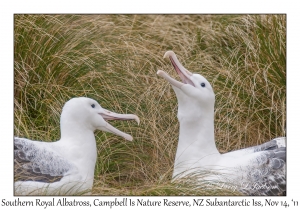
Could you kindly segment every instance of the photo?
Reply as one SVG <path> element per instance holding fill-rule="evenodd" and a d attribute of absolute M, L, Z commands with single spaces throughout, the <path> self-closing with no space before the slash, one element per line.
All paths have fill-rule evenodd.
<path fill-rule="evenodd" d="M 286 14 L 14 14 L 14 161 L 14 182 L 12 186 L 15 196 L 83 195 L 96 196 L 284 196 L 288 194 L 286 187 L 286 20 Z"/>

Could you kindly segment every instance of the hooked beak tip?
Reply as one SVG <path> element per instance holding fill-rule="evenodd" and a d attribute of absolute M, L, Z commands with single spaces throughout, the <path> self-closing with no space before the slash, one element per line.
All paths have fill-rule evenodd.
<path fill-rule="evenodd" d="M 135 120 L 138 124 L 139 125 L 140 124 L 140 120 L 138 116 L 137 117 L 136 115 Z"/>
<path fill-rule="evenodd" d="M 157 73 L 158 76 L 162 76 L 163 72 L 162 70 L 158 70 Z"/>
<path fill-rule="evenodd" d="M 171 56 L 176 54 L 174 52 L 170 50 L 171 51 L 167 51 L 164 55 L 163 58 L 166 59 L 164 58 L 169 58 Z"/>

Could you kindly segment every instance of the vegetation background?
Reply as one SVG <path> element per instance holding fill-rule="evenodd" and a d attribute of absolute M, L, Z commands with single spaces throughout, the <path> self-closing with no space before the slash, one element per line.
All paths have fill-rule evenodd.
<path fill-rule="evenodd" d="M 111 122 L 115 127 L 133 136 L 134 140 L 130 142 L 112 134 L 96 131 L 98 154 L 92 195 L 232 195 L 237 193 L 204 185 L 196 187 L 188 181 L 180 184 L 170 183 L 178 138 L 177 103 L 176 97 L 170 85 L 161 78 L 156 76 L 156 70 L 161 69 L 179 79 L 169 61 L 162 58 L 166 50 L 173 50 L 181 62 L 188 70 L 202 74 L 210 81 L 216 94 L 215 115 L 215 123 L 216 145 L 221 153 L 263 143 L 275 137 L 286 135 L 286 15 L 280 15 L 14 15 L 14 135 L 37 140 L 54 141 L 60 138 L 59 121 L 62 107 L 66 101 L 73 97 L 84 96 L 94 98 L 105 108 L 118 113 L 134 113 L 142 119 L 139 127 L 135 122 Z"/>

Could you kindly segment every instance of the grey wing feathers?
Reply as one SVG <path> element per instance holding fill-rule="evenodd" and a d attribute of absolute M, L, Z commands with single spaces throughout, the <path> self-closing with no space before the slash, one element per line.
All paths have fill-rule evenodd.
<path fill-rule="evenodd" d="M 33 141 L 23 138 L 19 138 L 15 137 L 14 142 L 14 148 L 15 176 L 18 181 L 25 181 L 32 180 L 30 181 L 51 182 L 55 182 L 60 180 L 68 171 L 72 169 L 72 165 L 66 160 L 54 151 L 44 146 L 39 145 L 38 143 L 43 143 Z"/>
<path fill-rule="evenodd" d="M 286 142 L 285 144 L 286 138 L 284 137 L 279 137 L 274 139 L 273 139 L 270 141 L 260 145 L 253 147 L 252 148 L 254 149 L 254 153 L 255 152 L 259 151 L 272 150 L 280 148 L 286 148 Z"/>
<path fill-rule="evenodd" d="M 286 190 L 286 147 L 282 147 L 274 143 L 277 143 L 273 140 L 259 146 L 257 151 L 259 154 L 256 158 L 251 160 L 248 167 L 247 172 L 247 179 L 245 179 L 251 183 L 251 185 L 244 184 L 248 187 L 243 188 L 243 192 L 249 195 L 284 195 Z"/>
<path fill-rule="evenodd" d="M 285 144 L 286 138 L 284 137 L 279 137 L 267 142 L 260 145 L 250 147 L 226 153 L 225 155 L 227 155 L 233 157 L 237 157 L 237 158 L 242 156 L 251 154 L 256 152 L 263 151 L 268 151 L 280 148 L 285 148 L 286 142 Z"/>

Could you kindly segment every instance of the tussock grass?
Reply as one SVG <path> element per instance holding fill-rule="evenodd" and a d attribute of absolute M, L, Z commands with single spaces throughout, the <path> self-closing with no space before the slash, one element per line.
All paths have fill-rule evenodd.
<path fill-rule="evenodd" d="M 177 103 L 175 95 L 170 85 L 155 74 L 158 69 L 166 70 L 173 76 L 177 76 L 169 62 L 162 59 L 163 54 L 168 50 L 173 50 L 185 67 L 191 71 L 200 73 L 210 81 L 216 94 L 215 123 L 216 143 L 220 151 L 224 152 L 262 143 L 277 136 L 285 136 L 286 110 L 286 15 L 126 15 L 15 15 L 14 28 L 14 106 L 14 131 L 16 136 L 39 140 L 54 141 L 60 138 L 59 127 L 59 118 L 63 104 L 72 97 L 84 96 L 94 98 L 105 108 L 120 113 L 134 113 L 142 119 L 139 127 L 133 122 L 112 122 L 113 126 L 135 137 L 132 143 L 117 136 L 102 132 L 95 132 L 98 150 L 98 159 L 95 172 L 95 181 L 92 194 L 99 195 L 235 195 L 236 192 L 195 187 L 189 183 L 180 184 L 170 183 L 178 138 Z"/>

